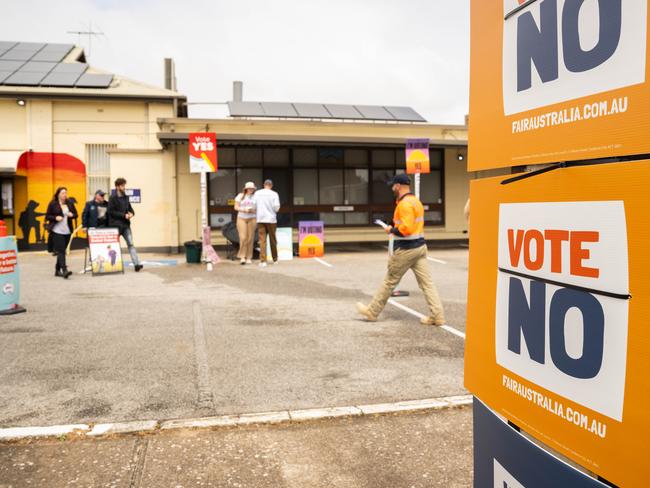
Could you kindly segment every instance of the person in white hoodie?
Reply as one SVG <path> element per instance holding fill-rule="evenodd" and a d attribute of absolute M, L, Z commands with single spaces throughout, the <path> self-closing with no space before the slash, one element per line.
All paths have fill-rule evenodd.
<path fill-rule="evenodd" d="M 277 214 L 280 208 L 280 201 L 278 193 L 272 190 L 273 186 L 273 182 L 268 179 L 264 182 L 264 189 L 257 191 L 255 197 L 257 212 L 257 220 L 259 237 L 260 253 L 260 267 L 267 267 L 267 257 L 266 253 L 267 249 L 267 234 L 270 240 L 271 252 L 274 264 L 277 263 L 278 257 L 276 233 L 277 223 Z"/>

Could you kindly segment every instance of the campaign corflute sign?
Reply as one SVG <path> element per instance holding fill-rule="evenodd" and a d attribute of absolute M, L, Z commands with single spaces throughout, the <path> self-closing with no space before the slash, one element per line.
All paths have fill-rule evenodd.
<path fill-rule="evenodd" d="M 202 133 L 189 133 L 189 149 L 190 173 L 216 172 L 218 168 L 218 161 L 216 133 L 200 132 Z"/>

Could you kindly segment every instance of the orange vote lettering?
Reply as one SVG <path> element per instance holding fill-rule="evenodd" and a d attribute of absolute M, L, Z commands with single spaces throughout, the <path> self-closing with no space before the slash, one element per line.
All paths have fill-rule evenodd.
<path fill-rule="evenodd" d="M 520 229 L 507 229 L 510 264 L 514 267 L 518 267 L 523 258 L 523 264 L 528 270 L 535 271 L 542 269 L 546 256 L 545 240 L 550 243 L 550 268 L 552 273 L 562 273 L 564 265 L 562 253 L 562 242 L 569 242 L 569 267 L 571 275 L 584 277 L 599 278 L 599 269 L 585 266 L 582 263 L 590 258 L 590 250 L 584 247 L 585 243 L 599 243 L 599 233 L 594 231 L 573 231 L 552 229 L 543 231 L 535 229 L 526 230 Z"/>

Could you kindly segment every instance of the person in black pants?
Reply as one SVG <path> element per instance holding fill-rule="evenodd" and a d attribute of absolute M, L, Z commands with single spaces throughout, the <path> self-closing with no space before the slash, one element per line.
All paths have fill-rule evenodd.
<path fill-rule="evenodd" d="M 55 276 L 62 277 L 67 280 L 72 273 L 68 270 L 66 262 L 66 250 L 73 231 L 71 223 L 78 215 L 73 203 L 69 201 L 67 194 L 67 188 L 63 187 L 59 187 L 56 191 L 53 199 L 49 204 L 47 209 L 45 218 L 48 225 L 49 235 L 52 248 L 57 258 L 55 270 Z"/>
<path fill-rule="evenodd" d="M 115 193 L 110 198 L 108 206 L 109 227 L 119 228 L 119 232 L 126 242 L 135 271 L 138 272 L 144 268 L 139 259 L 134 245 L 132 233 L 130 225 L 131 221 L 134 216 L 134 211 L 129 199 L 129 197 L 126 193 L 126 180 L 118 177 L 115 181 Z"/>

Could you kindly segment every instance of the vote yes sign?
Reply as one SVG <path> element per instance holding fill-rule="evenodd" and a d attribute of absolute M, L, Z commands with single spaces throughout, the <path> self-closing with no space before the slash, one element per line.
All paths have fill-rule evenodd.
<path fill-rule="evenodd" d="M 648 44 L 648 0 L 540 0 L 532 2 L 517 0 L 484 1 L 472 0 L 471 39 L 470 147 L 469 170 L 650 153 L 650 143 L 646 136 L 650 124 L 645 116 L 650 110 L 649 78 L 647 58 Z"/>
<path fill-rule="evenodd" d="M 190 173 L 212 172 L 216 172 L 218 167 L 216 133 L 189 133 L 189 151 Z"/>
<path fill-rule="evenodd" d="M 650 330 L 646 325 L 650 312 L 650 281 L 646 273 L 650 266 L 650 205 L 646 196 L 650 181 L 650 160 L 557 170 L 504 184 L 505 176 L 471 182 L 471 201 L 481 203 L 473 206 L 471 222 L 465 381 L 465 387 L 502 416 L 518 425 L 523 431 L 618 486 L 642 486 L 650 427 L 647 416 L 650 393 Z"/>

